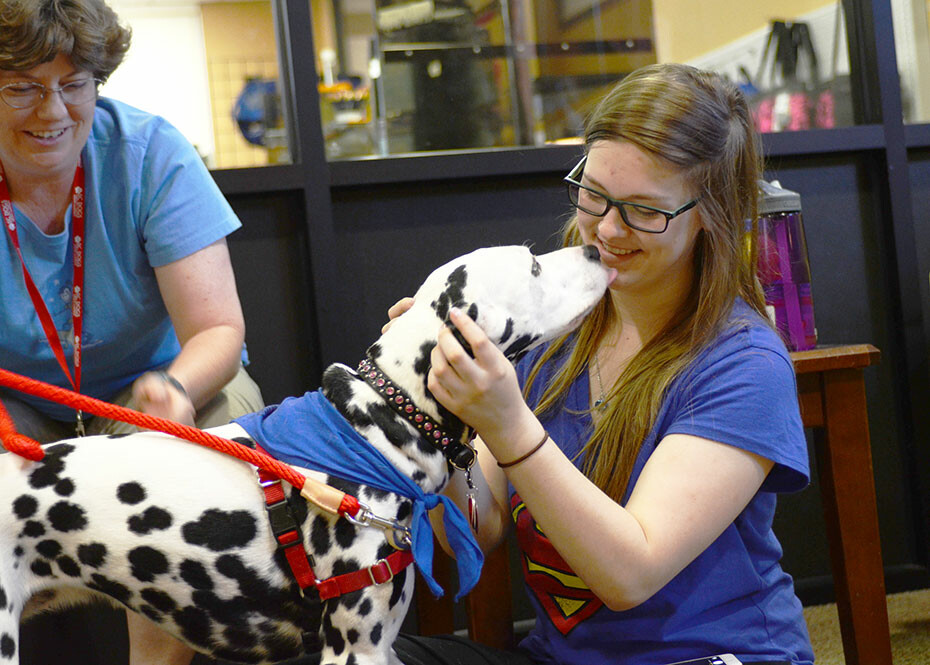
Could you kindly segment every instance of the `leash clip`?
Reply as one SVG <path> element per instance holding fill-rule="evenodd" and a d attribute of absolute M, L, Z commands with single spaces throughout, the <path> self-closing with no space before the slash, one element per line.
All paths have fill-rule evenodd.
<path fill-rule="evenodd" d="M 477 494 L 477 488 L 473 481 L 471 471 L 471 465 L 465 469 L 465 478 L 467 486 L 466 494 L 467 502 L 468 516 L 469 522 L 473 532 L 477 534 L 479 524 L 478 519 Z"/>
<path fill-rule="evenodd" d="M 84 437 L 86 433 L 83 419 L 82 410 L 76 410 L 76 415 L 75 430 L 78 437 Z"/>
<path fill-rule="evenodd" d="M 354 516 L 346 512 L 344 516 L 349 522 L 358 526 L 375 527 L 390 532 L 395 542 L 403 548 L 409 548 L 412 544 L 412 536 L 409 528 L 402 525 L 395 520 L 384 518 L 374 514 L 366 504 L 359 502 L 359 511 Z"/>

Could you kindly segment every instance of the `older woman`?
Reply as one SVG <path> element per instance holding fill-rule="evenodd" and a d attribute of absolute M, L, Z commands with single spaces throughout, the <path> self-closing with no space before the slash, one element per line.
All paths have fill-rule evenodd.
<path fill-rule="evenodd" d="M 244 323 L 225 238 L 241 224 L 217 188 L 194 148 L 168 122 L 116 101 L 98 97 L 97 90 L 121 62 L 130 44 L 130 33 L 102 0 L 4 0 L 0 12 L 0 206 L 5 230 L 0 233 L 0 367 L 110 401 L 133 406 L 151 414 L 202 427 L 214 426 L 263 407 L 260 392 L 245 372 Z M 81 434 L 119 432 L 128 425 L 83 417 L 69 408 L 2 390 L 0 398 L 22 432 L 44 442 Z M 131 633 L 153 634 L 140 619 L 131 619 Z M 135 641 L 133 663 L 145 662 L 136 646 L 149 640 Z M 190 654 L 184 646 L 175 662 L 189 662 Z M 166 663 L 164 646 L 158 645 L 158 662 Z"/>

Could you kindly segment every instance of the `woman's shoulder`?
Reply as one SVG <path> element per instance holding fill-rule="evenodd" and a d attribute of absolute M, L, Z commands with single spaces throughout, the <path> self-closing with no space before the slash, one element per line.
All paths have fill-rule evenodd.
<path fill-rule="evenodd" d="M 754 355 L 758 355 L 773 360 L 777 358 L 788 368 L 792 367 L 790 356 L 784 343 L 769 321 L 738 297 L 734 303 L 728 318 L 719 333 L 698 356 L 698 362 L 705 366 L 712 365 L 728 359 L 732 360 L 736 359 L 743 360 Z"/>
<path fill-rule="evenodd" d="M 101 149 L 123 149 L 131 145 L 147 148 L 154 143 L 175 143 L 184 140 L 182 135 L 163 117 L 147 112 L 115 99 L 100 96 L 96 103 L 93 125 L 89 141 Z"/>

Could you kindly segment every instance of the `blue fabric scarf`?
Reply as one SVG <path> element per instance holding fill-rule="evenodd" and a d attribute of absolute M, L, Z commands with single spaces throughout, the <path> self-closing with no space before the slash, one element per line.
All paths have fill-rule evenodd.
<path fill-rule="evenodd" d="M 318 390 L 299 397 L 289 397 L 281 403 L 234 420 L 274 457 L 289 464 L 325 472 L 342 479 L 362 484 L 409 498 L 413 501 L 412 550 L 416 564 L 434 595 L 441 596 L 444 591 L 432 576 L 433 534 L 427 511 L 443 503 L 446 536 L 456 555 L 460 586 L 456 601 L 469 592 L 478 580 L 483 562 L 483 555 L 464 516 L 455 504 L 446 496 L 426 493 L 409 478 L 401 473 L 373 446 L 356 432 L 328 400 Z"/>

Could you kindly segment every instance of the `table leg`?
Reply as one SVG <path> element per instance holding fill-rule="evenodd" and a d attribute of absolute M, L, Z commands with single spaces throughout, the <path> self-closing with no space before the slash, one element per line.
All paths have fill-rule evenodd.
<path fill-rule="evenodd" d="M 861 368 L 826 371 L 822 374 L 824 429 L 815 431 L 816 447 L 836 596 L 846 665 L 892 665 L 892 660 L 869 433 L 865 390 Z"/>

